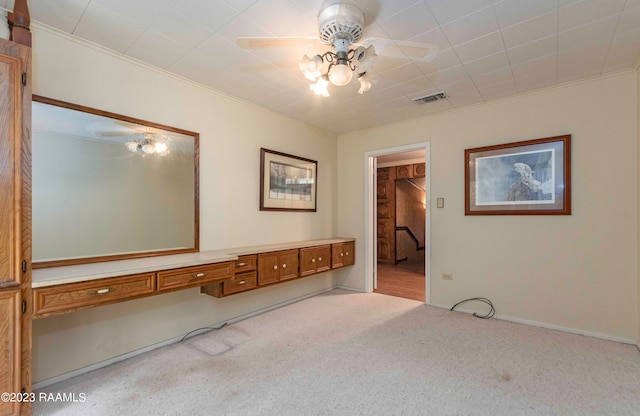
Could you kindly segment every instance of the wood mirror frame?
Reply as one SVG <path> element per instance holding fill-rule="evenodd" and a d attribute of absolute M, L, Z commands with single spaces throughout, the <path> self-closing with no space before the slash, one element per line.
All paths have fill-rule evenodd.
<path fill-rule="evenodd" d="M 156 129 L 161 131 L 183 136 L 193 136 L 193 164 L 194 168 L 193 177 L 193 194 L 194 198 L 193 205 L 193 245 L 189 247 L 174 247 L 155 249 L 138 249 L 134 251 L 126 251 L 114 253 L 99 253 L 74 257 L 74 255 L 56 257 L 39 260 L 34 256 L 33 269 L 41 268 L 74 265 L 99 262 L 147 257 L 166 255 L 199 252 L 199 134 L 197 133 L 168 126 L 118 114 L 40 96 L 33 95 L 33 102 L 51 105 L 94 115 L 121 122 L 136 124 L 144 128 Z M 119 204 L 126 204 L 126 201 L 119 201 Z M 132 157 L 139 157 L 132 153 Z M 187 207 L 188 211 L 192 207 Z M 36 227 L 34 223 L 34 232 Z"/>

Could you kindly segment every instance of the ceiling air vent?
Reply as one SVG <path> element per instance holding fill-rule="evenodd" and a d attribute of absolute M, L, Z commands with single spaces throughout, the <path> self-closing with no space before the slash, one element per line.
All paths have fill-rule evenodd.
<path fill-rule="evenodd" d="M 439 92 L 434 94 L 428 95 L 423 97 L 415 98 L 412 100 L 418 103 L 427 103 L 447 98 L 446 93 L 444 92 Z"/>

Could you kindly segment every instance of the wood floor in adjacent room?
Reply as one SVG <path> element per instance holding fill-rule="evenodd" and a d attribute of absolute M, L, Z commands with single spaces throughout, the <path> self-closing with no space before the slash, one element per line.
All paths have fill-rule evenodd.
<path fill-rule="evenodd" d="M 382 294 L 426 302 L 426 297 L 424 263 L 400 263 L 396 265 L 388 265 L 378 263 L 377 268 L 378 272 L 377 287 L 374 292 Z"/>

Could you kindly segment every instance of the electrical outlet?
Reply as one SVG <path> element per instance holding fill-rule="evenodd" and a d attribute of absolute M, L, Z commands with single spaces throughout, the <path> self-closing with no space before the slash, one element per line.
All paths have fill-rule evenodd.
<path fill-rule="evenodd" d="M 445 280 L 453 280 L 453 274 L 451 273 L 442 273 L 442 279 Z"/>

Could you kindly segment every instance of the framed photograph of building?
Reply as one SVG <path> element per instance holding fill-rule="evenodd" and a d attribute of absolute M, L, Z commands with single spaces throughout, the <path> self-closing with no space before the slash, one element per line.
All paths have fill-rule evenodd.
<path fill-rule="evenodd" d="M 570 135 L 559 136 L 470 149 L 465 149 L 465 215 L 571 215 L 570 184 Z"/>
<path fill-rule="evenodd" d="M 317 208 L 317 161 L 267 149 L 261 148 L 260 191 L 260 211 L 305 211 L 316 212 Z"/>

